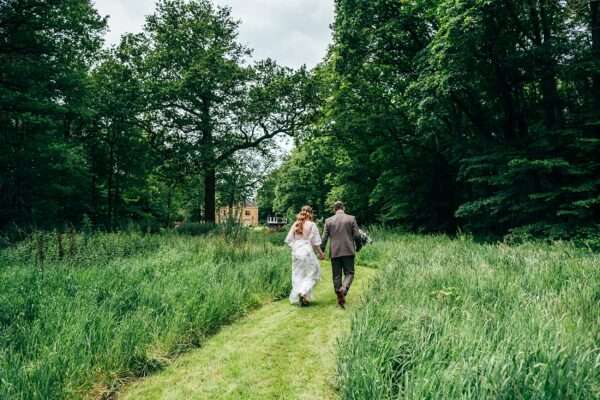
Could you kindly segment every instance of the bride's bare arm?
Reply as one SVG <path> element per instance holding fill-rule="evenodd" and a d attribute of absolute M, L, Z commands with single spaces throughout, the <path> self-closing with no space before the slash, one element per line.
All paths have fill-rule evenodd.
<path fill-rule="evenodd" d="M 325 259 L 325 255 L 321 247 L 322 242 L 319 233 L 318 228 L 315 223 L 311 223 L 311 228 L 310 239 L 311 243 L 316 255 L 322 260 Z"/>
<path fill-rule="evenodd" d="M 321 260 L 325 259 L 325 255 L 320 246 L 316 245 L 318 246 L 313 246 L 313 248 L 319 259 L 321 259 Z"/>

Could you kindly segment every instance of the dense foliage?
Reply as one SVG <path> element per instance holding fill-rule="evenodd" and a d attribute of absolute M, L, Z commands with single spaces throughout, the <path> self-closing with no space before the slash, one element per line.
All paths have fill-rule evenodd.
<path fill-rule="evenodd" d="M 215 7 L 210 0 L 160 0 L 141 33 L 124 35 L 119 45 L 107 50 L 101 47 L 106 23 L 87 0 L 44 2 L 36 0 L 6 0 L 0 6 L 0 226 L 24 225 L 51 226 L 87 221 L 110 229 L 133 221 L 149 225 L 168 224 L 180 218 L 213 221 L 217 203 L 230 205 L 250 199 L 274 159 L 273 139 L 280 135 L 295 135 L 298 146 L 281 167 L 269 177 L 258 197 L 263 217 L 270 213 L 290 214 L 308 202 L 323 216 L 335 199 L 345 200 L 361 221 L 400 224 L 413 230 L 454 232 L 457 228 L 483 234 L 543 235 L 553 238 L 598 235 L 600 215 L 600 87 L 600 14 L 598 1 L 484 1 L 460 0 L 371 1 L 337 0 L 332 46 L 325 60 L 312 72 L 282 68 L 269 59 L 248 64 L 250 51 L 237 41 L 238 23 L 227 8 Z"/>
<path fill-rule="evenodd" d="M 297 208 L 302 199 L 309 199 L 319 206 L 341 198 L 364 223 L 378 221 L 424 231 L 454 231 L 458 228 L 494 235 L 510 232 L 559 237 L 597 233 L 600 219 L 600 93 L 600 7 L 595 1 L 483 1 L 461 0 L 374 1 L 337 0 L 333 43 L 328 57 L 317 70 L 321 91 L 322 110 L 309 139 L 292 156 L 277 174 L 269 200 L 279 212 Z"/>
<path fill-rule="evenodd" d="M 351 331 L 338 345 L 338 375 L 343 399 L 421 399 L 434 398 L 455 399 L 595 399 L 600 397 L 600 361 L 598 357 L 600 302 L 598 256 L 565 243 L 546 246 L 539 243 L 529 243 L 521 246 L 479 245 L 465 237 L 455 240 L 440 236 L 399 235 L 388 232 L 375 233 L 376 244 L 366 248 L 361 261 L 375 263 L 382 268 L 353 321 Z"/>
<path fill-rule="evenodd" d="M 133 377 L 144 376 L 165 366 L 179 353 L 202 344 L 207 335 L 265 301 L 285 296 L 289 290 L 288 254 L 279 235 L 275 235 L 278 246 L 269 243 L 270 236 L 259 234 L 232 244 L 219 236 L 153 235 L 125 232 L 121 233 L 72 234 L 67 236 L 39 234 L 13 248 L 0 251 L 0 399 L 16 399 L 109 398 L 120 385 Z"/>
<path fill-rule="evenodd" d="M 11 220 L 57 220 L 78 217 L 85 211 L 87 201 L 83 187 L 87 187 L 93 169 L 88 166 L 87 154 L 80 136 L 82 121 L 88 117 L 85 105 L 91 90 L 87 76 L 88 65 L 96 60 L 105 23 L 86 0 L 72 0 L 57 2 L 46 2 L 31 0 L 8 0 L 0 3 L 0 226 Z"/>
<path fill-rule="evenodd" d="M 254 194 L 247 188 L 261 177 L 275 137 L 279 135 L 294 135 L 305 123 L 313 96 L 308 71 L 293 71 L 268 60 L 248 64 L 250 51 L 237 41 L 239 23 L 233 19 L 229 9 L 217 7 L 207 0 L 162 0 L 157 3 L 155 14 L 148 16 L 142 33 L 124 35 L 118 45 L 108 49 L 101 47 L 106 21 L 98 15 L 90 0 L 49 1 L 29 0 L 0 1 L 0 229 L 15 226 L 60 227 L 65 223 L 77 225 L 85 221 L 110 229 L 133 222 L 144 225 L 170 224 L 175 218 L 214 221 L 216 201 L 227 204 L 243 201 Z M 241 170 L 252 170 L 253 174 L 232 174 Z"/>

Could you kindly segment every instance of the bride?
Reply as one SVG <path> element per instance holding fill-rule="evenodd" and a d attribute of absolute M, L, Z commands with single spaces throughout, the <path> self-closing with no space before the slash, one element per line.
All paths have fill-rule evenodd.
<path fill-rule="evenodd" d="M 296 220 L 289 232 L 285 241 L 292 248 L 292 289 L 289 297 L 291 304 L 300 304 L 300 306 L 307 306 L 313 299 L 313 288 L 320 279 L 320 266 L 316 254 L 321 259 L 325 258 L 324 254 L 320 247 L 321 243 L 321 238 L 316 224 L 312 221 L 313 217 L 312 207 L 308 206 L 304 206 L 298 215 Z"/>

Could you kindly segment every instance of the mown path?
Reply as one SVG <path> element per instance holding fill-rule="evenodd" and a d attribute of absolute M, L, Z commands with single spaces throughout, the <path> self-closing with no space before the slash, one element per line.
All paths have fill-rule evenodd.
<path fill-rule="evenodd" d="M 323 263 L 323 278 L 316 290 L 317 302 L 306 308 L 291 306 L 287 300 L 268 304 L 253 312 L 243 319 L 223 329 L 199 349 L 181 357 L 163 372 L 132 384 L 117 397 L 120 399 L 299 399 L 317 399 L 322 400 L 335 398 L 335 351 L 336 339 L 349 328 L 350 316 L 374 271 L 367 268 L 357 268 L 356 279 L 349 297 L 346 311 L 337 308 L 331 281 L 330 263 Z"/>

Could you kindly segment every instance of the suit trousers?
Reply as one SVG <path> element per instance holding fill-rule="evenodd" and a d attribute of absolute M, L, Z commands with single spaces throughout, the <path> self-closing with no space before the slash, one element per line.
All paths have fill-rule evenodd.
<path fill-rule="evenodd" d="M 343 289 L 346 296 L 354 279 L 355 267 L 355 256 L 353 255 L 351 256 L 345 256 L 333 258 L 331 259 L 333 280 L 334 288 L 337 293 L 341 289 Z"/>

